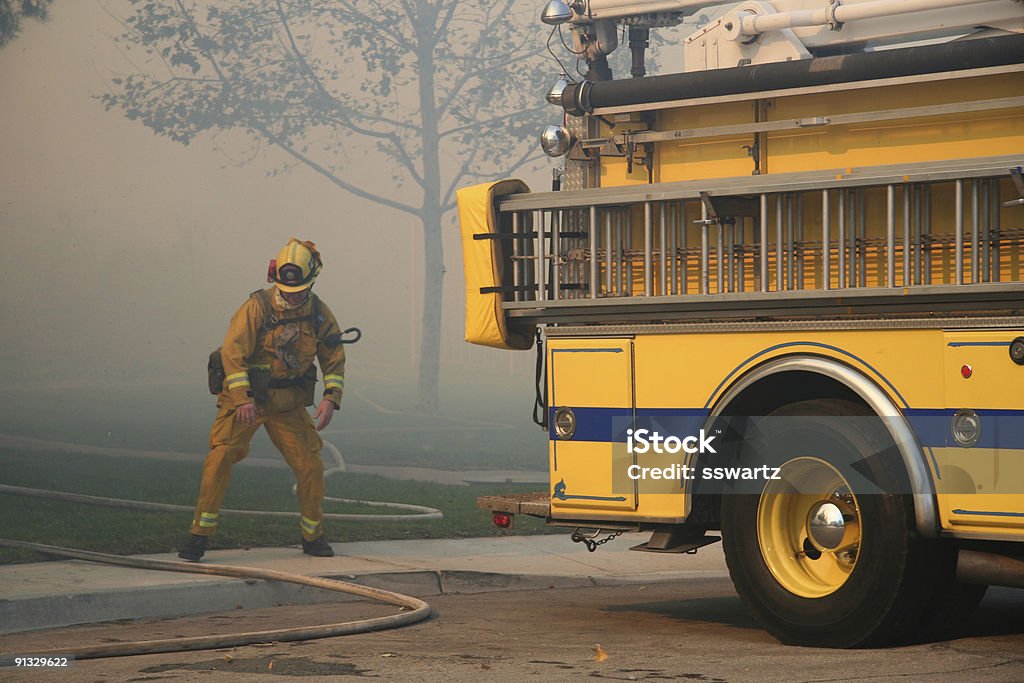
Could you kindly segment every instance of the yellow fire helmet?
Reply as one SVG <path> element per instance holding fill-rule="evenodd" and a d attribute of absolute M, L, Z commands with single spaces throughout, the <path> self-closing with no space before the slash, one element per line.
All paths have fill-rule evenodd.
<path fill-rule="evenodd" d="M 281 292 L 299 292 L 311 287 L 322 269 L 322 260 L 315 244 L 310 241 L 303 241 L 293 237 L 281 250 L 275 260 L 271 262 L 268 272 L 268 282 L 273 282 Z"/>

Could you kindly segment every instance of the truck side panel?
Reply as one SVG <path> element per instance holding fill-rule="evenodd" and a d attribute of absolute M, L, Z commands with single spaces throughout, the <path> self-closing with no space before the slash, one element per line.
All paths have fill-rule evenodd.
<path fill-rule="evenodd" d="M 810 333 L 642 334 L 632 340 L 549 337 L 553 413 L 561 406 L 575 409 L 578 433 L 584 441 L 551 439 L 552 485 L 566 484 L 562 493 L 584 494 L 584 498 L 559 499 L 557 490 L 552 500 L 552 516 L 579 519 L 610 519 L 609 508 L 615 508 L 615 519 L 679 521 L 689 508 L 681 486 L 640 487 L 636 497 L 624 494 L 622 480 L 629 464 L 663 466 L 666 459 L 625 453 L 624 431 L 631 404 L 635 407 L 634 424 L 687 425 L 685 431 L 694 433 L 728 388 L 748 370 L 772 359 L 788 356 L 825 357 L 856 369 L 883 390 L 908 420 L 929 460 L 943 529 L 1010 538 L 1024 527 L 1024 397 L 1016 390 L 1024 370 L 1009 359 L 1008 344 L 1024 330 L 980 331 L 926 330 L 823 331 Z M 978 411 L 984 437 L 973 447 L 964 447 L 954 441 L 950 427 L 955 414 L 964 408 Z M 971 365 L 972 377 L 962 377 L 963 365 Z M 940 368 L 939 372 L 922 372 L 922 368 Z M 630 350 L 636 355 L 629 368 Z"/>

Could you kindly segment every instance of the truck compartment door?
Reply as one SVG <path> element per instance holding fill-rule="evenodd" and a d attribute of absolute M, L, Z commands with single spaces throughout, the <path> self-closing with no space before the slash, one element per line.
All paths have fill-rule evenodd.
<path fill-rule="evenodd" d="M 549 344 L 550 408 L 549 454 L 551 477 L 551 513 L 553 518 L 587 519 L 587 510 L 594 510 L 593 517 L 606 517 L 609 510 L 635 511 L 637 504 L 636 484 L 623 475 L 634 458 L 626 450 L 626 430 L 632 428 L 635 415 L 633 368 L 633 343 L 631 339 L 555 339 Z"/>

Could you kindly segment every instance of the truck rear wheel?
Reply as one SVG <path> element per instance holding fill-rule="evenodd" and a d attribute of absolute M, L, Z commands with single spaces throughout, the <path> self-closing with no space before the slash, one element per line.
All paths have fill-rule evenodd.
<path fill-rule="evenodd" d="M 898 643 L 918 639 L 928 604 L 946 587 L 955 556 L 950 547 L 920 538 L 915 529 L 911 496 L 893 492 L 908 491 L 902 460 L 883 429 L 864 429 L 864 420 L 788 420 L 767 420 L 757 436 L 777 458 L 779 480 L 768 480 L 760 494 L 741 493 L 737 486 L 727 487 L 722 499 L 723 544 L 730 575 L 739 594 L 771 634 L 786 644 L 826 647 L 859 647 Z M 848 401 L 823 400 L 794 403 L 775 411 L 770 417 L 833 417 L 870 415 L 865 407 Z M 862 490 L 850 482 L 874 481 L 882 492 Z M 749 448 L 739 458 L 750 460 Z"/>

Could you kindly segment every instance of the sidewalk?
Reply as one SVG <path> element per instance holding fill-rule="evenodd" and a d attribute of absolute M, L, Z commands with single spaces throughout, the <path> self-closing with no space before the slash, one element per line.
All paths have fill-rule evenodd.
<path fill-rule="evenodd" d="M 526 536 L 343 543 L 332 544 L 339 555 L 333 558 L 315 558 L 303 555 L 297 548 L 209 551 L 204 562 L 257 567 L 346 580 L 426 598 L 437 594 L 568 587 L 583 585 L 653 582 L 690 577 L 722 577 L 728 575 L 719 543 L 704 548 L 696 555 L 630 552 L 629 547 L 647 541 L 648 533 L 625 534 L 591 553 L 565 535 Z M 307 603 L 359 599 L 289 584 L 117 567 L 74 560 L 0 566 L 0 634 L 120 619 L 179 616 L 290 603 Z M 175 554 L 143 556 L 163 560 L 178 560 Z"/>

